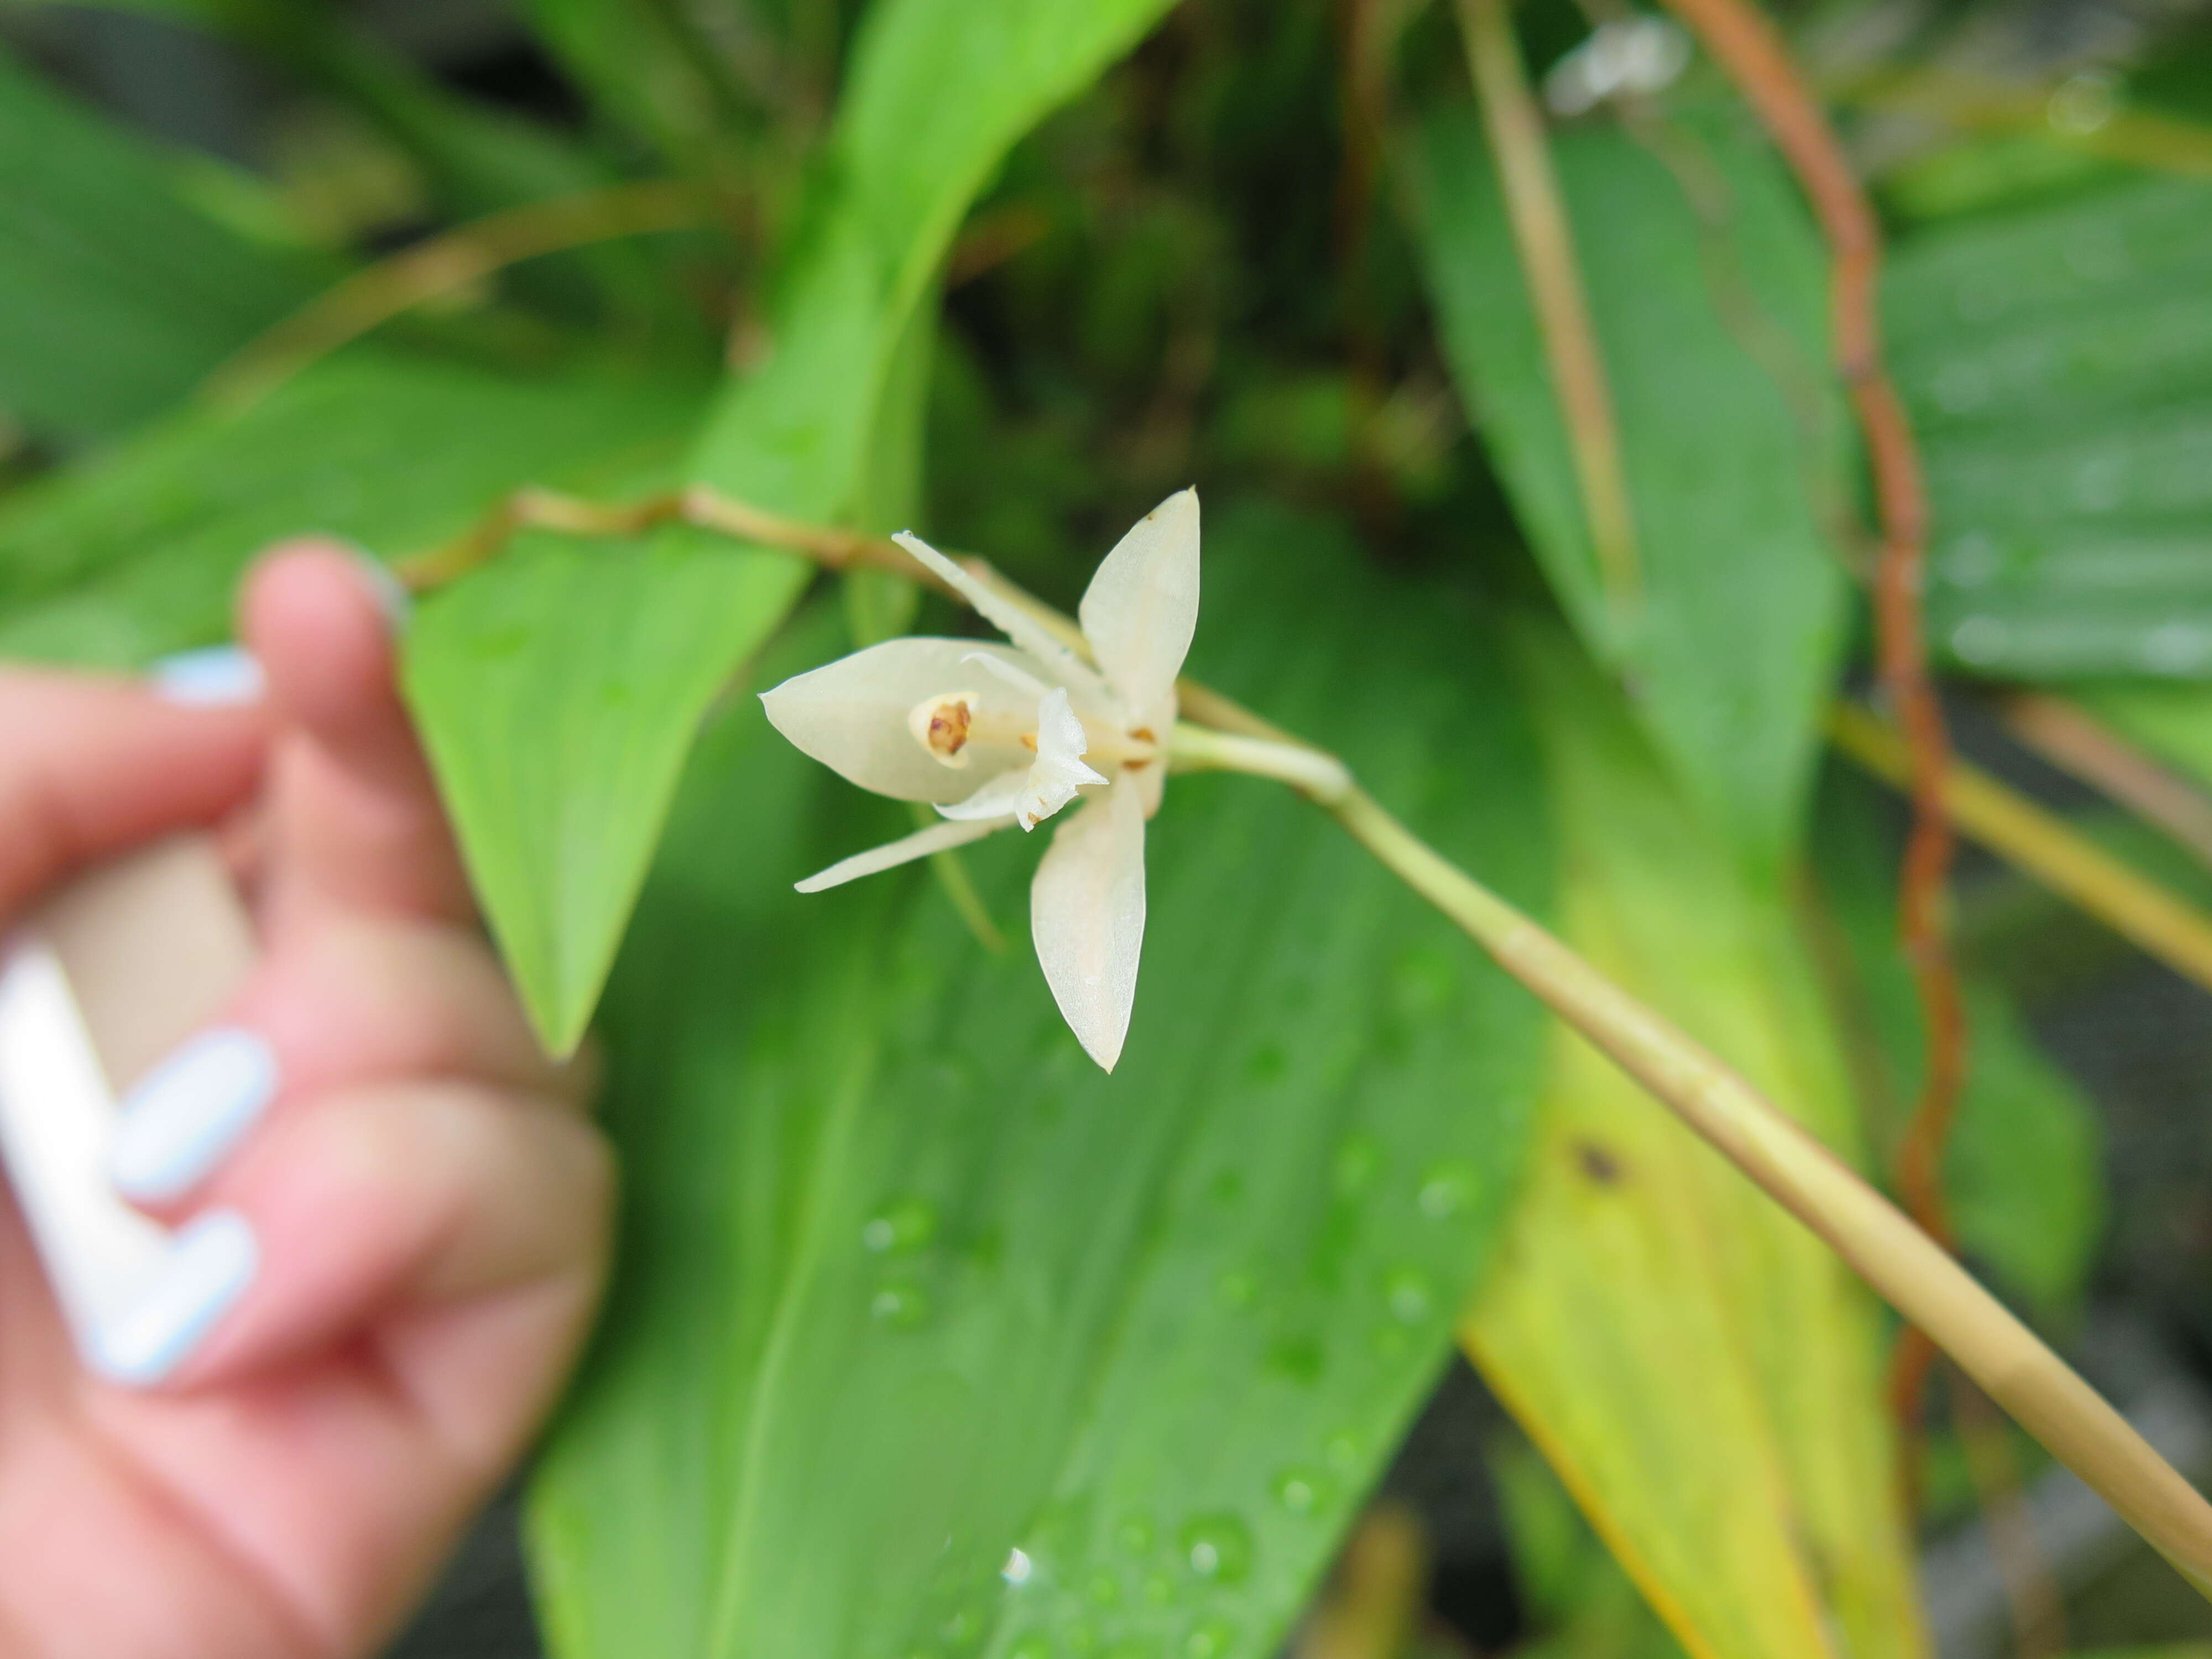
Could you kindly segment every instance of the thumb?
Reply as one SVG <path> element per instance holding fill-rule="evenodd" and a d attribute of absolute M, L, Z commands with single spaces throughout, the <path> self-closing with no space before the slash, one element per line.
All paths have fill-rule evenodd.
<path fill-rule="evenodd" d="M 474 914 L 468 884 L 430 774 L 397 691 L 392 630 L 404 599 L 381 568 L 330 542 L 300 542 L 270 551 L 247 580 L 240 633 L 265 672 L 270 711 L 277 723 L 272 759 L 269 887 L 274 928 L 323 908 L 465 920 Z"/>

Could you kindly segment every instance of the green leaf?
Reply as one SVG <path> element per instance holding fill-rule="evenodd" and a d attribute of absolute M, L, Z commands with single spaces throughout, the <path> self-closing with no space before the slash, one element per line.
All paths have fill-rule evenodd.
<path fill-rule="evenodd" d="M 2132 179 L 2062 204 L 1924 232 L 1896 252 L 1883 294 L 1892 362 L 1922 447 L 1933 512 L 1929 605 L 1932 641 L 1955 667 L 2030 681 L 2126 675 L 2212 679 L 2212 187 L 2198 181 Z"/>
<path fill-rule="evenodd" d="M 73 443 L 115 435 L 173 404 L 241 344 L 311 297 L 329 273 L 317 262 L 253 246 L 188 205 L 175 190 L 169 168 L 150 148 L 52 89 L 0 51 L 0 408 L 36 433 Z"/>
<path fill-rule="evenodd" d="M 1553 153 L 1613 402 L 1640 556 L 1642 599 L 1625 624 L 1607 605 L 1543 347 L 1475 111 L 1438 109 L 1401 148 L 1449 361 L 1540 563 L 1586 645 L 1629 685 L 1649 733 L 1705 815 L 1758 866 L 1771 868 L 1796 834 L 1842 635 L 1847 582 L 1828 535 L 1847 496 L 1840 412 L 1826 371 L 1823 264 L 1818 240 L 1771 153 L 1735 110 L 1685 111 L 1668 123 L 1667 159 L 1615 129 L 1577 128 L 1555 134 Z M 1704 219 L 1669 163 L 1684 167 L 1715 217 Z"/>
<path fill-rule="evenodd" d="M 87 465 L 54 475 L 9 497 L 0 513 L 0 653 L 120 666 L 226 635 L 238 574 L 270 541 L 307 532 L 335 533 L 386 556 L 411 552 L 458 535 L 507 491 L 527 483 L 583 489 L 622 488 L 643 473 L 665 475 L 699 404 L 697 390 L 661 380 L 583 372 L 526 380 L 374 353 L 354 353 L 310 369 L 241 417 L 193 413 L 162 424 Z"/>
<path fill-rule="evenodd" d="M 642 881 L 699 718 L 727 678 L 731 662 L 779 618 L 757 614 L 756 591 L 725 544 L 702 532 L 679 531 L 635 542 L 537 536 L 519 539 L 501 565 L 434 597 L 419 609 L 408 643 L 406 689 L 464 845 L 478 894 L 537 1028 L 556 1053 L 580 1042 Z"/>
<path fill-rule="evenodd" d="M 2021 1015 L 1987 975 L 1969 970 L 1966 981 L 1968 1072 L 1945 1159 L 1943 1180 L 1962 1250 L 2045 1322 L 2064 1324 L 2077 1312 L 2102 1235 L 2105 1215 L 2101 1135 L 2094 1109 L 2067 1076 L 2036 1049 Z M 1814 844 L 1822 893 L 1844 955 L 1835 965 L 1844 981 L 1845 1025 L 1861 1041 L 1854 1066 L 1876 1144 L 1894 1146 L 1911 1119 L 1925 1052 L 1910 968 L 1899 939 L 1894 848 L 1883 830 L 1871 785 L 1837 773 L 1825 780 Z"/>
<path fill-rule="evenodd" d="M 611 1322 L 538 1477 L 530 1528 L 546 1626 L 560 1655 L 1022 1655 L 1127 1650 L 1256 1659 L 1273 1649 L 1435 1372 L 1518 1164 L 1537 1046 L 1533 1004 L 1328 823 L 1282 790 L 1247 778 L 1176 778 L 1148 837 L 1149 934 L 1128 1049 L 1110 1079 L 1086 1061 L 1058 1018 L 1028 948 L 988 957 L 918 872 L 802 899 L 789 881 L 907 823 L 788 751 L 745 700 L 704 742 L 610 995 L 611 1115 L 631 1185 Z M 1214 514 L 1197 670 L 1324 741 L 1358 744 L 1363 776 L 1444 847 L 1526 896 L 1545 845 L 1530 744 L 1462 594 L 1358 575 L 1338 536 L 1282 514 Z M 1039 844 L 1010 834 L 969 858 L 1000 921 L 1017 934 Z M 783 672 L 834 649 L 817 629 Z"/>
<path fill-rule="evenodd" d="M 1872 1301 L 1839 1259 L 1583 1041 L 1554 1027 L 1532 1180 L 1462 1334 L 1471 1354 L 1674 1635 L 1700 1659 L 1905 1659 L 1928 1650 L 1914 1603 L 1909 1537 L 1896 1503 Z M 1684 809 L 1613 697 L 1557 635 L 1532 635 L 1522 652 L 1529 695 L 1540 713 L 1561 823 L 1565 935 L 1603 972 L 1723 1056 L 1844 1157 L 1856 1140 L 1847 1074 L 1814 968 L 1776 884 L 1750 884 Z"/>
<path fill-rule="evenodd" d="M 857 44 L 811 227 L 783 281 L 772 357 L 762 371 L 730 389 L 703 439 L 695 465 L 701 480 L 786 512 L 830 518 L 848 508 L 858 489 L 872 422 L 854 414 L 872 412 L 915 309 L 925 299 L 959 222 L 1018 138 L 1133 45 L 1166 8 L 1167 0 L 1004 0 L 983 28 L 964 0 L 886 0 L 870 12 Z"/>

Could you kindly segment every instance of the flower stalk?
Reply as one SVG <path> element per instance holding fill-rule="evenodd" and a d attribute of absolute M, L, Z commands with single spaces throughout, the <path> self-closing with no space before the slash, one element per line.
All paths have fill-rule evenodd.
<path fill-rule="evenodd" d="M 1167 748 L 1172 771 L 1228 770 L 1271 778 L 1291 785 L 1323 805 L 1337 805 L 1348 797 L 1353 787 L 1351 773 L 1337 757 L 1299 744 L 1224 732 L 1188 722 L 1179 722 L 1174 728 Z"/>
<path fill-rule="evenodd" d="M 1561 940 L 1437 852 L 1355 784 L 1341 760 L 1300 740 L 1198 682 L 1176 682 L 1169 760 L 1176 768 L 1244 771 L 1288 783 L 1316 801 L 1362 846 L 1828 1245 L 2175 1566 L 2197 1591 L 2212 1599 L 2212 1504 L 2154 1450 L 2131 1425 L 1918 1226 L 1785 1113 L 1699 1044 L 1617 986 Z M 741 538 L 811 556 L 833 568 L 907 558 L 894 544 L 842 532 L 794 525 L 783 535 L 770 515 L 694 490 L 647 504 L 663 520 L 746 526 Z M 1074 647 L 1084 632 L 979 562 L 968 561 L 954 585 L 938 570 L 930 584 L 984 599 L 1002 627 L 1010 611 Z M 512 501 L 463 545 L 467 557 L 436 552 L 407 569 L 411 580 L 482 562 L 517 525 Z M 577 528 L 619 520 L 634 528 L 639 509 L 587 509 L 567 514 Z M 902 574 L 925 574 L 909 559 Z"/>

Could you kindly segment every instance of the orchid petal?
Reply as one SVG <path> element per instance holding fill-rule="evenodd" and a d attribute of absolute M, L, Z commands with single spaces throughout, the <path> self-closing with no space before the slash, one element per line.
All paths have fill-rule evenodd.
<path fill-rule="evenodd" d="M 971 795 L 957 803 L 938 805 L 934 809 L 943 818 L 952 821 L 969 821 L 981 818 L 1013 816 L 1031 786 L 1027 769 L 1017 769 L 991 779 Z"/>
<path fill-rule="evenodd" d="M 907 836 L 848 858 L 794 884 L 800 893 L 817 892 L 980 839 L 1014 823 L 1011 815 L 974 822 L 941 823 L 927 826 Z"/>
<path fill-rule="evenodd" d="M 1092 799 L 1060 827 L 1040 864 L 1032 884 L 1032 934 L 1041 966 L 1062 1015 L 1088 1054 L 1105 1070 L 1112 1071 L 1124 1044 L 1133 1005 L 1146 916 L 1144 810 L 1135 781 L 1124 775 L 1104 796 Z"/>
<path fill-rule="evenodd" d="M 915 741 L 908 722 L 910 711 L 927 697 L 953 691 L 971 690 L 981 708 L 1025 728 L 1031 706 L 1023 694 L 980 670 L 979 656 L 999 659 L 1028 678 L 1043 666 L 1004 647 L 979 647 L 975 641 L 905 637 L 884 642 L 786 681 L 761 696 L 768 718 L 795 746 L 861 787 L 900 799 L 934 802 L 957 801 L 974 793 L 978 778 L 1029 765 L 1030 756 L 1018 743 L 979 741 L 968 745 L 969 763 L 957 769 L 945 765 Z"/>
<path fill-rule="evenodd" d="M 994 656 L 979 651 L 970 653 L 963 660 L 972 662 L 1010 686 L 1021 691 L 1029 697 L 1041 699 L 1048 694 L 1051 688 L 1023 670 L 1013 665 L 1002 656 Z"/>
<path fill-rule="evenodd" d="M 1125 769 L 1124 775 L 1130 777 L 1136 784 L 1145 817 L 1148 819 L 1157 816 L 1162 805 L 1167 774 L 1167 767 L 1157 760 L 1149 764 Z M 1168 724 L 1172 725 L 1174 710 L 1170 707 Z"/>
<path fill-rule="evenodd" d="M 908 532 L 894 534 L 893 540 L 966 599 L 971 607 L 1019 647 L 1045 665 L 1041 678 L 1066 687 L 1082 702 L 1104 709 L 1115 702 L 1100 675 L 1082 663 L 1035 618 L 979 581 L 951 560 Z"/>
<path fill-rule="evenodd" d="M 1081 601 L 1079 615 L 1082 630 L 1109 684 L 1122 696 L 1134 724 L 1144 725 L 1166 706 L 1193 638 L 1200 598 L 1200 507 L 1196 490 L 1187 489 L 1169 497 L 1133 526 L 1102 562 Z"/>

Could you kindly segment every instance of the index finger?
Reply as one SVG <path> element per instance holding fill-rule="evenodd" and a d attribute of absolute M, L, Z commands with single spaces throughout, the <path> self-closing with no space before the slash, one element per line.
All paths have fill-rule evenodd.
<path fill-rule="evenodd" d="M 398 693 L 392 618 L 363 558 L 330 543 L 308 541 L 278 548 L 263 560 L 246 585 L 242 632 L 264 669 L 275 720 L 271 887 L 277 927 L 321 908 L 463 921 L 474 917 L 473 899 L 430 771 Z"/>

